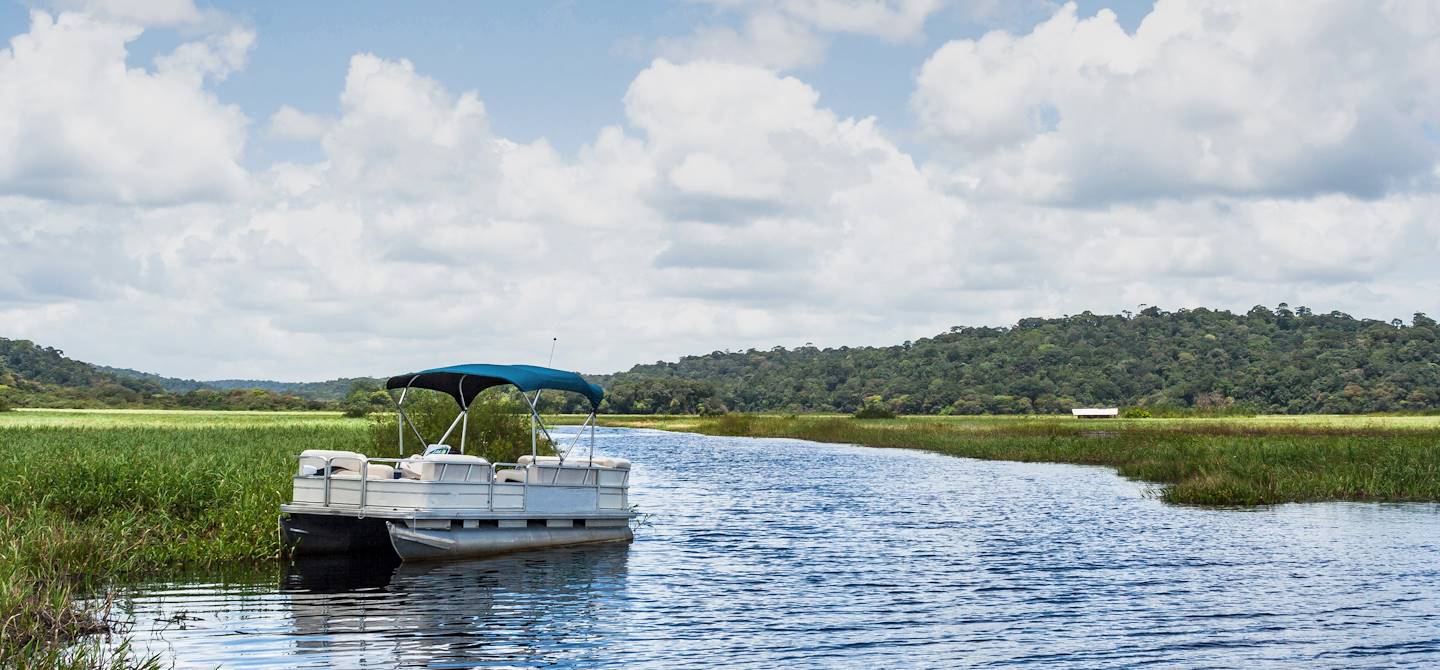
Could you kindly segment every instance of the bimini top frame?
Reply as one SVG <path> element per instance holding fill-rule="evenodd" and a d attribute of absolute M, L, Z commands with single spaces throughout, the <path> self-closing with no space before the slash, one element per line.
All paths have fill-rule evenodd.
<path fill-rule="evenodd" d="M 422 388 L 444 392 L 455 398 L 462 408 L 470 405 L 476 395 L 485 389 L 499 385 L 512 384 L 525 393 L 545 389 L 575 392 L 588 397 L 593 408 L 598 407 L 604 395 L 603 389 L 586 381 L 577 373 L 536 366 L 522 365 L 465 364 L 426 370 L 416 373 L 392 377 L 387 382 L 386 389 Z"/>
<path fill-rule="evenodd" d="M 596 411 L 604 395 L 603 388 L 586 381 L 577 373 L 530 365 L 462 364 L 391 377 L 386 384 L 386 390 L 401 389 L 400 398 L 394 399 L 399 417 L 399 451 L 404 454 L 404 429 L 407 424 L 427 449 L 429 444 L 404 412 L 403 403 L 410 388 L 420 388 L 443 392 L 455 399 L 461 410 L 437 444 L 444 444 L 458 424 L 461 429 L 459 453 L 464 453 L 469 411 L 475 397 L 482 391 L 490 387 L 509 384 L 518 387 L 525 396 L 530 413 L 531 427 L 532 457 L 537 456 L 538 446 L 537 429 L 554 443 L 538 413 L 537 404 L 541 390 L 561 390 L 581 394 L 590 401 L 591 410 L 575 439 L 565 451 L 556 450 L 562 463 L 589 427 L 590 455 L 593 460 Z"/>

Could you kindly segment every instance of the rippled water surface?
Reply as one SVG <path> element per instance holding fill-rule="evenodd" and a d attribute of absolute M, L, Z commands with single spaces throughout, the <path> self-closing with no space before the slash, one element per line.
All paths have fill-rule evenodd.
<path fill-rule="evenodd" d="M 652 515 L 632 545 L 585 548 L 445 564 L 382 566 L 335 563 L 305 564 L 261 583 L 220 584 L 217 579 L 136 587 L 128 596 L 136 645 L 187 667 L 756 667 L 1201 667 L 1307 667 L 1440 666 L 1440 505 L 1308 504 L 1239 512 L 1168 506 L 1145 496 L 1143 487 L 1104 468 L 977 461 L 922 453 L 774 440 L 717 438 L 647 431 L 601 430 L 599 451 L 633 459 L 632 500 Z"/>

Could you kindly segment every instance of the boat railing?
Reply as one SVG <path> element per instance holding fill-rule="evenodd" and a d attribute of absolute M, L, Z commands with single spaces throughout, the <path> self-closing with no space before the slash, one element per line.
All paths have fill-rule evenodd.
<path fill-rule="evenodd" d="M 520 463 L 501 463 L 492 463 L 492 475 L 490 485 L 488 489 L 488 496 L 487 505 L 490 510 L 495 511 L 495 497 L 496 485 L 501 483 L 510 484 L 518 483 L 522 485 L 522 500 L 528 500 L 529 489 L 528 474 L 523 478 L 521 482 L 498 482 L 497 478 L 501 467 L 505 467 L 513 469 L 520 469 Z M 523 510 L 524 504 L 522 501 L 522 508 Z"/>
<path fill-rule="evenodd" d="M 373 462 L 380 463 L 391 462 L 398 463 L 407 459 L 400 458 L 363 457 L 359 459 L 360 465 L 357 473 L 360 484 L 360 497 L 359 508 L 364 509 L 366 505 L 367 489 L 367 483 L 371 478 L 369 474 L 369 465 Z M 332 476 L 334 470 L 333 461 L 338 460 L 353 461 L 358 460 L 351 456 L 330 456 L 322 457 L 324 465 L 320 470 L 323 475 L 323 507 L 331 507 Z M 302 455 L 296 457 L 299 462 L 317 457 Z"/>
<path fill-rule="evenodd" d="M 323 499 L 322 506 L 328 508 L 332 506 L 332 484 L 334 473 L 333 461 L 340 460 L 353 462 L 358 460 L 359 499 L 358 510 L 362 511 L 367 508 L 368 481 L 395 481 L 391 479 L 372 478 L 369 474 L 369 464 L 393 464 L 396 470 L 401 463 L 417 461 L 414 457 L 401 458 L 395 457 L 362 457 L 357 459 L 353 456 L 307 456 L 302 454 L 296 457 L 298 461 L 321 459 L 325 465 L 319 470 L 323 477 Z M 489 464 L 490 477 L 487 483 L 487 509 L 495 512 L 495 490 L 497 484 L 510 485 L 519 484 L 522 488 L 522 501 L 529 500 L 530 468 L 545 469 L 544 465 L 533 463 L 528 464 L 499 462 Z M 620 484 L 601 486 L 600 470 L 591 465 L 585 468 L 587 472 L 581 484 L 558 484 L 560 467 L 552 467 L 557 471 L 550 485 L 567 486 L 588 486 L 596 491 L 596 509 L 602 509 L 600 488 L 624 488 L 628 486 L 629 471 L 624 469 Z M 501 468 L 513 469 L 526 473 L 520 482 L 499 482 L 496 478 Z M 449 483 L 471 483 L 467 474 L 467 481 Z M 442 468 L 453 464 L 439 463 Z M 522 502 L 522 511 L 526 503 Z"/>

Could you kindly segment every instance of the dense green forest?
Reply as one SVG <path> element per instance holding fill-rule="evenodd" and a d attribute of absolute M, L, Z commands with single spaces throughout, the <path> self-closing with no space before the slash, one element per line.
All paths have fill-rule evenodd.
<path fill-rule="evenodd" d="M 1357 319 L 1339 312 L 1320 314 L 1282 304 L 1274 309 L 1257 306 L 1244 314 L 1205 309 L 1165 311 L 1153 307 L 1134 313 L 1023 319 L 1011 327 L 953 327 L 949 332 L 890 347 L 787 348 L 724 352 L 641 365 L 613 375 L 586 375 L 607 389 L 602 413 L 851 412 L 864 405 L 906 414 L 984 414 L 1061 413 L 1078 406 L 1122 406 L 1174 411 L 1295 413 L 1408 412 L 1440 409 L 1440 327 L 1425 314 L 1415 314 L 1410 322 Z M 345 408 L 357 412 L 388 406 L 376 380 L 358 378 L 309 383 L 247 381 L 195 382 L 95 366 L 65 358 L 62 352 L 25 341 L 0 339 L 0 403 L 28 406 L 126 407 L 133 406 L 231 409 Z M 584 411 L 583 400 L 571 394 L 547 393 L 540 405 L 545 411 Z"/>
<path fill-rule="evenodd" d="M 1012 327 L 956 327 L 942 334 L 888 347 L 801 348 L 720 352 L 645 365 L 597 381 L 608 388 L 607 411 L 619 413 L 697 412 L 703 408 L 738 411 L 853 412 L 869 399 L 904 414 L 1056 413 L 1091 405 L 1281 413 L 1350 413 L 1430 410 L 1440 408 L 1440 326 L 1422 313 L 1409 322 L 1359 319 L 1337 312 L 1322 314 L 1281 304 L 1276 310 L 1257 306 L 1244 314 L 1206 309 L 1166 311 L 1153 307 L 1134 313 L 1023 319 Z"/>
<path fill-rule="evenodd" d="M 120 377 L 154 382 L 164 390 L 173 393 L 184 393 L 202 390 L 220 391 L 260 389 L 282 395 L 290 395 L 308 399 L 326 401 L 339 401 L 345 398 L 356 382 L 373 382 L 373 379 L 364 377 L 344 378 L 318 382 L 282 382 L 252 379 L 226 379 L 201 381 L 163 376 L 130 369 L 104 366 L 96 366 L 98 370 Z"/>
<path fill-rule="evenodd" d="M 262 389 L 219 389 L 199 387 L 181 392 L 170 392 L 156 381 L 141 376 L 125 375 L 65 357 L 63 351 L 28 341 L 0 338 L 0 407 L 137 408 L 252 410 L 299 410 L 328 408 L 325 402 Z"/>

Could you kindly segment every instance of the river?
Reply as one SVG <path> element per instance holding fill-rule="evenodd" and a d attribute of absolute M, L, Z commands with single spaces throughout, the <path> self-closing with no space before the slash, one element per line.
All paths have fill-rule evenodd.
<path fill-rule="evenodd" d="M 913 451 L 602 428 L 597 451 L 634 460 L 631 500 L 649 515 L 630 546 L 601 546 L 445 564 L 405 565 L 304 564 L 266 581 L 201 578 L 133 586 L 122 597 L 135 647 L 183 667 L 510 668 L 838 667 L 1307 667 L 1440 666 L 1440 504 L 1300 504 L 1238 511 L 1164 505 L 1108 468 L 979 461 Z"/>

